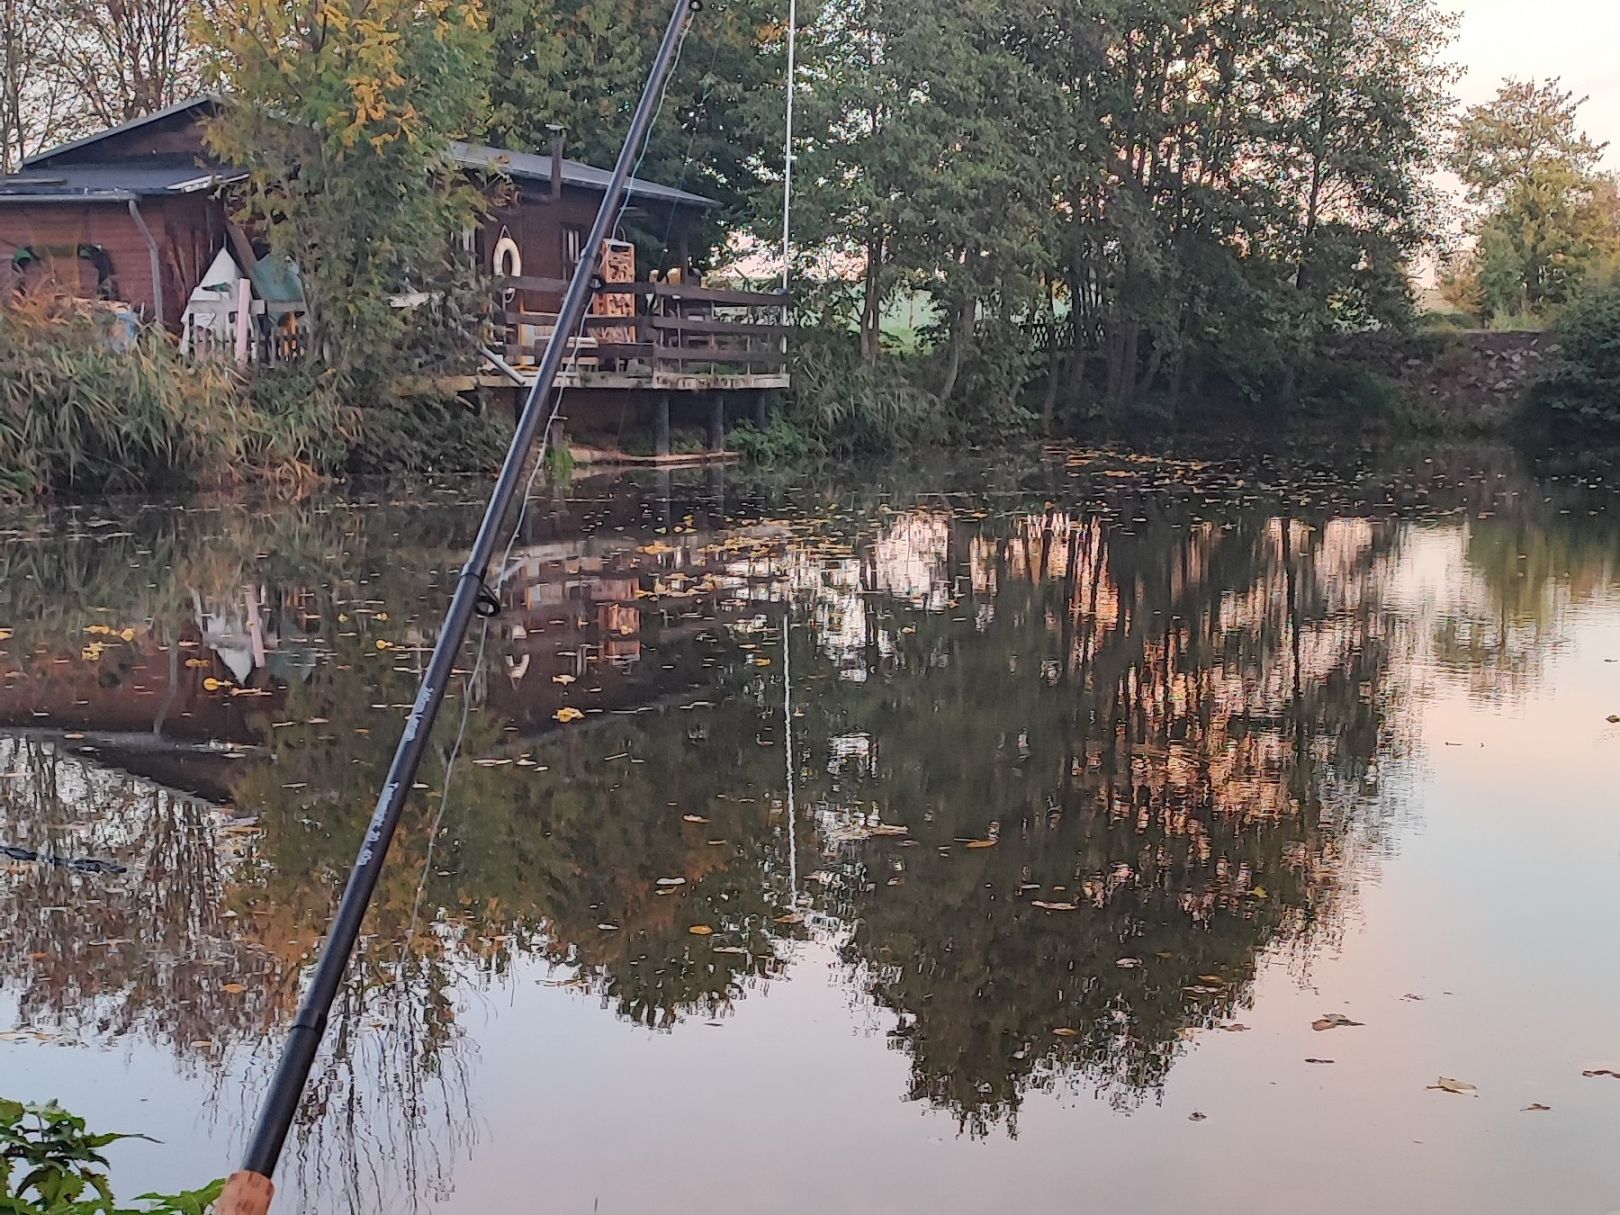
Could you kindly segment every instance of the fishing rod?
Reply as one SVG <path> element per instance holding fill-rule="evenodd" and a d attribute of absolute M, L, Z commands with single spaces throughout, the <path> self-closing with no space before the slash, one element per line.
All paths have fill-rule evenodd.
<path fill-rule="evenodd" d="M 600 251 L 615 225 L 638 152 L 647 137 L 689 24 L 703 0 L 677 0 L 598 212 L 580 256 L 469 556 L 466 562 L 338 908 L 263 1102 L 240 1170 L 230 1176 L 217 1208 L 221 1215 L 267 1215 L 274 1190 L 272 1179 L 378 880 L 473 616 L 497 615 L 501 605 L 485 580 L 507 514 L 523 480 L 523 471 L 572 336 L 580 329 L 594 288 Z"/>

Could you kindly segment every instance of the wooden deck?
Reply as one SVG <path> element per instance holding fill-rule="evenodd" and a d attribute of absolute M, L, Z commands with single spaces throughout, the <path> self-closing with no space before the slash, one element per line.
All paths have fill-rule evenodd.
<path fill-rule="evenodd" d="M 558 385 L 569 388 L 694 393 L 781 389 L 789 387 L 787 351 L 792 329 L 786 322 L 789 299 L 785 295 L 718 289 L 680 283 L 598 283 L 591 309 L 578 336 L 572 339 Z M 540 359 L 556 327 L 556 310 L 567 284 L 564 280 L 519 277 L 508 280 L 509 302 L 487 365 L 475 382 L 494 386 L 533 382 Z"/>

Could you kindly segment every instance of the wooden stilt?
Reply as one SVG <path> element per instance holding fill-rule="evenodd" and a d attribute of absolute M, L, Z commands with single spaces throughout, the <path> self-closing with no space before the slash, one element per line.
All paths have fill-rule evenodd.
<path fill-rule="evenodd" d="M 755 425 L 762 430 L 766 429 L 769 424 L 769 401 L 767 393 L 761 390 L 754 390 L 753 408 Z"/>
<path fill-rule="evenodd" d="M 655 453 L 659 456 L 667 456 L 671 454 L 670 393 L 661 391 L 657 397 L 654 416 L 655 432 Z"/>
<path fill-rule="evenodd" d="M 723 392 L 715 391 L 710 398 L 709 448 L 712 453 L 724 452 L 726 428 L 725 417 L 725 396 Z"/>

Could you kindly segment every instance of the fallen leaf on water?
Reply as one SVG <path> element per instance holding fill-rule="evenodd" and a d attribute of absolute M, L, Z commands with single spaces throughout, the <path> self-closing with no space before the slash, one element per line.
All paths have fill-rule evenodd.
<path fill-rule="evenodd" d="M 1437 1090 L 1460 1095 L 1478 1095 L 1477 1087 L 1469 1083 L 1459 1080 L 1442 1076 L 1438 1078 L 1436 1083 L 1426 1087 L 1431 1090 Z"/>
<path fill-rule="evenodd" d="M 683 877 L 665 877 L 656 880 L 656 885 L 660 887 L 676 887 L 685 885 L 687 880 Z"/>
<path fill-rule="evenodd" d="M 1050 911 L 1073 911 L 1078 909 L 1078 905 L 1071 902 L 1060 902 L 1032 901 L 1030 906 Z"/>
<path fill-rule="evenodd" d="M 1405 1001 L 1416 1002 L 1420 1002 L 1424 1000 L 1424 996 L 1413 993 L 1406 993 L 1400 998 Z"/>
<path fill-rule="evenodd" d="M 1233 1023 L 1216 1027 L 1219 1031 L 1231 1033 L 1249 1032 L 1251 1027 L 1241 1023 Z"/>
<path fill-rule="evenodd" d="M 1222 977 L 1215 975 L 1198 975 L 1200 982 L 1219 985 L 1226 982 Z"/>
<path fill-rule="evenodd" d="M 569 706 L 558 710 L 555 714 L 555 719 L 562 724 L 568 724 L 583 719 L 584 715 L 579 709 Z"/>
<path fill-rule="evenodd" d="M 716 954 L 737 955 L 747 955 L 749 952 L 746 948 L 734 946 L 714 946 L 711 951 Z"/>
<path fill-rule="evenodd" d="M 247 987 L 243 984 L 235 982 L 222 984 L 221 989 L 224 993 L 233 994 L 240 994 L 246 991 Z"/>
<path fill-rule="evenodd" d="M 1339 1013 L 1327 1013 L 1312 1023 L 1312 1028 L 1318 1032 L 1343 1027 L 1356 1027 L 1364 1024 Z"/>
<path fill-rule="evenodd" d="M 1195 1111 L 1188 1115 L 1188 1121 L 1200 1122 L 1206 1120 L 1207 1116 L 1203 1112 Z"/>
<path fill-rule="evenodd" d="M 773 922 L 779 925 L 792 925 L 799 924 L 804 922 L 804 916 L 796 912 L 791 912 L 776 918 Z"/>
<path fill-rule="evenodd" d="M 1596 1077 L 1608 1077 L 1620 1079 L 1620 1071 L 1606 1067 L 1583 1070 L 1582 1076 L 1591 1078 Z"/>
<path fill-rule="evenodd" d="M 1546 1112 L 1550 1111 L 1551 1107 L 1540 1103 L 1533 1103 L 1520 1112 Z"/>
<path fill-rule="evenodd" d="M 689 933 L 693 935 L 704 936 L 712 935 L 714 930 L 711 926 L 701 925 L 694 925 L 689 928 Z"/>
<path fill-rule="evenodd" d="M 1078 1036 L 1079 1031 L 1075 1029 L 1066 1027 L 1055 1028 L 1052 1032 L 1055 1036 L 1066 1037 L 1071 1037 Z"/>
<path fill-rule="evenodd" d="M 683 815 L 683 821 L 688 823 L 697 824 L 705 824 L 709 822 L 707 818 L 697 815 L 691 814 Z"/>
<path fill-rule="evenodd" d="M 1125 957 L 1117 960 L 1116 965 L 1122 968 L 1136 968 L 1142 965 L 1141 959 L 1132 957 Z"/>
<path fill-rule="evenodd" d="M 208 677 L 203 680 L 203 686 L 206 691 L 216 691 L 226 686 L 224 682 L 214 677 Z"/>
<path fill-rule="evenodd" d="M 996 846 L 997 841 L 993 839 L 975 839 L 967 842 L 965 846 L 969 849 L 979 849 L 990 848 Z"/>
<path fill-rule="evenodd" d="M 1312 1057 L 1308 1057 L 1303 1061 L 1309 1064 L 1315 1064 L 1319 1065 L 1332 1064 L 1336 1061 L 1330 1059 L 1318 1058 Z"/>
<path fill-rule="evenodd" d="M 1610 714 L 1606 720 L 1611 724 L 1620 724 L 1620 714 Z"/>
<path fill-rule="evenodd" d="M 618 931 L 620 926 L 610 923 L 600 923 L 596 927 L 602 931 Z"/>
<path fill-rule="evenodd" d="M 576 677 L 568 674 L 560 674 L 552 677 L 552 682 L 565 686 L 576 682 Z"/>

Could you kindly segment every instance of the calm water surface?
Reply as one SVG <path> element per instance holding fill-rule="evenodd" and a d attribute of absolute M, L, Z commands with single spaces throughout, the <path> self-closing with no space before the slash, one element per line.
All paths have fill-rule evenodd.
<path fill-rule="evenodd" d="M 1620 1067 L 1620 677 L 1620 506 L 1601 471 L 1533 468 L 1502 450 L 1339 463 L 1164 459 L 1054 450 L 1024 463 L 881 469 L 781 485 L 714 472 L 585 481 L 535 503 L 499 576 L 505 611 L 466 657 L 279 1175 L 282 1212 L 499 1212 L 1574 1212 L 1620 1212 L 1620 1078 L 1582 1073 Z M 147 1131 L 163 1142 L 114 1149 L 121 1193 L 196 1184 L 232 1168 L 397 736 L 483 494 L 471 484 L 409 495 L 130 504 L 0 518 L 0 1046 L 0 1096 L 61 1100 L 100 1127 Z"/>

